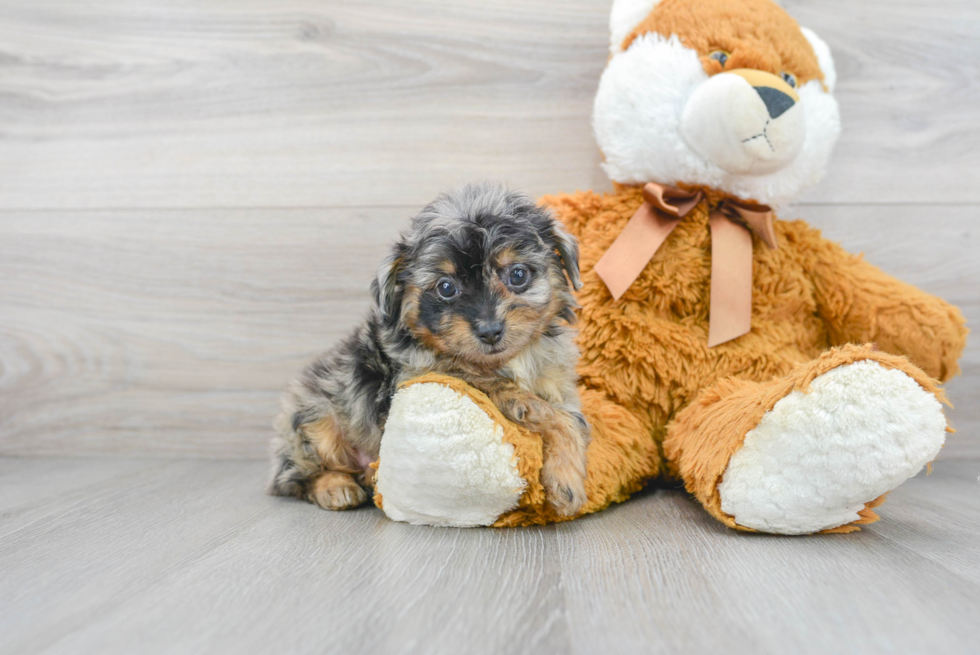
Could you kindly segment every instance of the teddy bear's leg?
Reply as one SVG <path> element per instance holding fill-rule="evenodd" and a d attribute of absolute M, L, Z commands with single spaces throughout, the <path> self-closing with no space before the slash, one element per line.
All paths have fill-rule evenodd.
<path fill-rule="evenodd" d="M 870 509 L 880 503 L 884 495 L 918 472 L 937 455 L 945 440 L 946 424 L 941 405 L 943 396 L 933 380 L 904 358 L 879 352 L 869 346 L 851 345 L 829 351 L 821 357 L 798 367 L 789 376 L 764 383 L 726 379 L 707 389 L 669 425 L 665 451 L 672 471 L 683 479 L 686 487 L 712 515 L 733 528 L 784 534 L 803 534 L 824 531 L 848 531 L 878 518 Z"/>
<path fill-rule="evenodd" d="M 457 379 L 431 373 L 411 381 L 396 393 L 387 422 L 378 463 L 375 501 L 391 519 L 413 523 L 461 527 L 482 525 L 509 526 L 549 523 L 574 517 L 560 516 L 548 502 L 540 478 L 543 461 L 542 438 L 508 421 L 484 394 Z M 660 456 L 656 444 L 638 418 L 597 391 L 586 390 L 581 393 L 582 411 L 591 425 L 591 440 L 587 453 L 586 502 L 577 516 L 597 511 L 614 502 L 621 502 L 660 472 Z"/>
<path fill-rule="evenodd" d="M 527 485 L 520 474 L 514 445 L 505 437 L 504 417 L 493 415 L 479 398 L 467 393 L 468 387 L 460 381 L 442 376 L 429 375 L 417 380 L 398 391 L 393 400 L 382 441 L 377 469 L 375 501 L 392 520 L 419 524 L 466 527 L 492 524 L 503 513 L 517 507 Z"/>

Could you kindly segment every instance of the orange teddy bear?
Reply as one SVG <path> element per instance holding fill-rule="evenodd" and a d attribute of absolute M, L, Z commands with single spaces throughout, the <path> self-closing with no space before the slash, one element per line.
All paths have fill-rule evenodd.
<path fill-rule="evenodd" d="M 965 344 L 964 319 L 955 307 L 894 279 L 828 240 L 801 221 L 776 221 L 773 213 L 821 177 L 839 132 L 833 61 L 826 44 L 769 0 L 616 0 L 611 14 L 611 55 L 596 96 L 593 125 L 615 192 L 603 195 L 588 191 L 543 199 L 581 242 L 580 338 L 583 408 L 594 430 L 589 452 L 586 514 L 623 500 L 652 478 L 680 480 L 711 515 L 732 528 L 789 534 L 852 530 L 877 518 L 871 508 L 937 455 L 947 430 L 938 383 L 958 373 L 957 361 Z M 426 375 L 396 393 L 382 443 L 375 500 L 392 519 L 441 525 L 521 525 L 561 520 L 546 503 L 539 479 L 541 440 L 507 421 L 484 395 L 456 380 Z"/>

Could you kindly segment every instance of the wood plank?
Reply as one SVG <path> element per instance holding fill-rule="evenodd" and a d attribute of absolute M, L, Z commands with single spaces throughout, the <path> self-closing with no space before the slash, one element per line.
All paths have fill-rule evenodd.
<path fill-rule="evenodd" d="M 279 391 L 315 352 L 336 341 L 362 317 L 368 305 L 367 284 L 406 216 L 408 210 L 383 208 L 370 210 L 211 212 L 26 213 L 0 218 L 0 358 L 1 366 L 0 453 L 55 454 L 121 452 L 264 457 Z"/>
<path fill-rule="evenodd" d="M 915 553 L 974 583 L 980 583 L 980 555 L 976 531 L 980 522 L 980 460 L 976 459 L 939 461 L 935 464 L 930 475 L 920 475 L 893 492 L 880 513 L 885 518 L 874 526 L 875 533 L 903 550 Z"/>
<path fill-rule="evenodd" d="M 133 483 L 134 479 L 155 475 L 165 466 L 168 460 L 131 460 L 124 464 L 112 459 L 79 458 L 71 460 L 61 459 L 51 463 L 52 471 L 45 470 L 48 465 L 45 461 L 39 461 L 0 457 L 0 487 L 4 491 L 0 497 L 0 536 L 5 536 L 43 519 L 65 511 L 67 499 L 74 498 L 103 496 L 108 488 L 114 493 L 122 484 Z"/>
<path fill-rule="evenodd" d="M 854 652 L 973 653 L 980 633 L 975 617 L 980 610 L 980 495 L 975 493 L 980 460 L 951 461 L 901 487 L 880 510 L 884 520 L 855 534 L 792 538 L 737 533 L 712 520 L 686 495 L 675 490 L 648 493 L 591 517 L 558 526 L 498 530 L 430 528 L 391 523 L 374 507 L 333 514 L 296 501 L 261 496 L 262 462 L 170 461 L 136 485 L 131 459 L 89 460 L 92 466 L 116 465 L 119 481 L 95 494 L 83 489 L 66 494 L 60 510 L 0 538 L 0 652 L 65 653 L 262 652 L 589 653 L 764 652 L 827 653 L 845 642 Z M 15 461 L 20 471 L 56 489 L 77 470 L 78 459 L 38 458 Z M 0 499 L 19 484 L 8 463 L 0 460 Z"/>
<path fill-rule="evenodd" d="M 559 555 L 569 583 L 566 605 L 571 640 L 582 653 L 605 652 L 611 635 L 616 652 L 827 653 L 841 649 L 862 653 L 898 652 L 928 653 L 939 647 L 963 654 L 974 651 L 979 630 L 972 618 L 980 608 L 975 564 L 966 565 L 969 575 L 957 564 L 978 557 L 976 522 L 965 524 L 974 541 L 957 538 L 947 550 L 932 547 L 959 531 L 958 517 L 976 512 L 975 476 L 980 466 L 976 459 L 950 463 L 943 475 L 964 495 L 954 506 L 930 502 L 935 480 L 915 481 L 897 490 L 882 509 L 883 521 L 855 534 L 794 538 L 739 534 L 721 526 L 681 493 L 659 492 L 587 519 L 559 526 Z M 903 528 L 918 528 L 919 539 L 904 540 Z M 954 562 L 939 562 L 941 552 L 956 553 Z M 904 522 L 892 524 L 891 513 L 902 514 Z M 929 504 L 927 508 L 907 502 L 910 497 Z M 933 520 L 922 518 L 936 510 Z"/>
<path fill-rule="evenodd" d="M 831 47 L 838 73 L 836 96 L 840 105 L 843 131 L 824 180 L 803 199 L 822 202 L 921 203 L 934 210 L 937 204 L 975 201 L 980 191 L 975 183 L 980 171 L 977 143 L 980 135 L 976 106 L 980 85 L 980 5 L 972 0 L 907 1 L 785 0 L 782 5 L 802 24 L 816 31 Z"/>
<path fill-rule="evenodd" d="M 20 459 L 18 465 L 63 492 L 53 508 L 39 508 L 31 521 L 7 532 L 5 519 L 0 525 L 0 578 L 4 592 L 0 596 L 0 653 L 38 652 L 84 626 L 94 616 L 120 605 L 131 595 L 172 574 L 273 509 L 261 494 L 262 478 L 258 461 L 249 467 L 213 461 L 165 462 L 144 473 L 146 462 L 126 460 L 106 460 L 97 465 L 115 464 L 116 477 L 95 489 L 73 489 L 65 483 L 73 465 L 57 458 Z M 6 478 L 0 478 L 6 494 Z"/>
<path fill-rule="evenodd" d="M 474 179 L 501 179 L 539 194 L 585 188 L 608 189 L 590 127 L 592 99 L 605 61 L 609 0 L 454 2 L 259 0 L 201 5 L 40 0 L 29 3 L 0 2 L 0 37 L 5 53 L 0 79 L 0 180 L 0 208 L 272 207 L 420 204 L 442 188 Z M 975 108 L 980 80 L 980 6 L 972 0 L 894 3 L 883 0 L 789 0 L 786 5 L 802 22 L 818 31 L 836 52 L 840 71 L 839 94 L 845 128 L 826 181 L 806 198 L 837 202 L 980 202 L 980 151 Z"/>
<path fill-rule="evenodd" d="M 264 458 L 280 388 L 318 351 L 332 344 L 361 319 L 368 306 L 367 285 L 388 246 L 415 208 L 265 210 L 29 212 L 0 212 L 0 455 L 114 454 Z M 960 305 L 973 325 L 980 321 L 980 305 L 975 282 L 980 276 L 974 206 L 950 207 L 924 231 L 921 207 L 810 205 L 786 212 L 785 217 L 804 216 L 836 240 L 892 273 Z M 960 429 L 942 456 L 980 453 L 980 348 L 971 343 L 963 362 L 964 374 L 948 387 L 956 408 L 951 420 Z"/>
<path fill-rule="evenodd" d="M 86 5 L 61 1 L 3 5 L 0 35 L 13 66 L 0 81 L 0 115 L 4 120 L 4 147 L 0 154 L 0 207 L 223 207 L 405 204 L 421 202 L 446 186 L 479 178 L 503 179 L 540 191 L 605 183 L 588 123 L 595 83 L 604 64 L 607 2 L 445 2 L 252 0 L 248 2 L 174 6 L 150 2 Z"/>

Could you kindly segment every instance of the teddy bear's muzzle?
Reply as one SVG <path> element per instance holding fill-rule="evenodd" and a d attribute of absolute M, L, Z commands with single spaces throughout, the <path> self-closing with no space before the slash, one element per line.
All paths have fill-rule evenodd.
<path fill-rule="evenodd" d="M 696 89 L 686 104 L 681 121 L 681 132 L 684 139 L 693 150 L 709 161 L 734 174 L 767 174 L 781 169 L 794 160 L 802 148 L 806 131 L 804 111 L 796 90 L 779 77 L 767 72 L 749 69 L 739 69 L 715 75 Z"/>

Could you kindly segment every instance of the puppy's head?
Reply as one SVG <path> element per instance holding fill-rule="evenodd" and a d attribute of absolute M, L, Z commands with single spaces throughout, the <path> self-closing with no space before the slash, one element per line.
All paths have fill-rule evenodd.
<path fill-rule="evenodd" d="M 577 244 L 548 213 L 527 196 L 487 184 L 473 184 L 440 196 L 419 213 L 379 271 L 374 287 L 377 304 L 387 326 L 401 329 L 438 356 L 455 358 L 476 366 L 497 366 L 518 354 L 541 335 L 560 322 L 572 322 L 575 305 L 569 286 L 580 287 Z"/>

